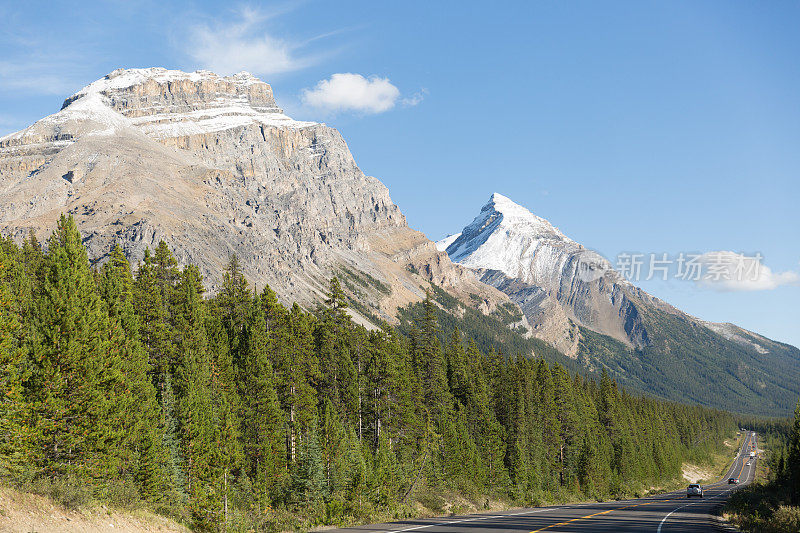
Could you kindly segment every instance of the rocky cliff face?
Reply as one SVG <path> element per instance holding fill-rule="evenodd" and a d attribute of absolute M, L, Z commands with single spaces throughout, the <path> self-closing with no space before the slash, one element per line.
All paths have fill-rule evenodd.
<path fill-rule="evenodd" d="M 371 312 L 390 319 L 396 306 L 422 298 L 427 282 L 435 282 L 460 294 L 478 293 L 491 306 L 505 297 L 477 282 L 471 274 L 451 261 L 420 233 L 410 229 L 384 184 L 360 171 L 339 132 L 323 124 L 291 120 L 275 103 L 270 86 L 246 73 L 223 77 L 204 71 L 191 73 L 155 68 L 115 71 L 66 99 L 60 111 L 0 140 L 0 230 L 20 236 L 32 230 L 46 237 L 62 212 L 73 213 L 83 233 L 91 257 L 103 258 L 117 242 L 135 262 L 162 239 L 174 249 L 179 260 L 199 265 L 213 288 L 231 252 L 238 255 L 249 280 L 259 286 L 269 283 L 284 300 L 310 304 L 320 299 L 331 274 L 350 275 L 353 296 L 374 304 Z"/>

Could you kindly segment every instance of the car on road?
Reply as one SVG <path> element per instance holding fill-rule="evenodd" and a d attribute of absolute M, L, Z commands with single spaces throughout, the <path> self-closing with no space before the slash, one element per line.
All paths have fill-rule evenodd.
<path fill-rule="evenodd" d="M 696 497 L 703 498 L 703 491 L 702 487 L 698 484 L 690 484 L 687 488 L 687 498 Z"/>
<path fill-rule="evenodd" d="M 728 484 L 739 484 L 739 479 L 737 478 L 729 478 L 728 480 Z"/>
<path fill-rule="evenodd" d="M 751 466 L 751 462 L 749 460 L 746 464 L 746 466 Z"/>

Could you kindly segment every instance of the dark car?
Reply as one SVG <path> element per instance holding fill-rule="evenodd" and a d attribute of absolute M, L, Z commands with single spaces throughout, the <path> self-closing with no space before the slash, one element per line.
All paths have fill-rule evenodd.
<path fill-rule="evenodd" d="M 729 478 L 728 483 L 729 484 L 739 484 L 739 479 L 737 478 Z"/>

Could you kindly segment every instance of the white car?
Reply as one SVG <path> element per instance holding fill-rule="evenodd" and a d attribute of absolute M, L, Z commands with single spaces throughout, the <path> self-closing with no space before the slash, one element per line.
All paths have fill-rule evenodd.
<path fill-rule="evenodd" d="M 687 488 L 687 499 L 695 496 L 702 498 L 703 496 L 703 491 L 702 487 L 698 484 L 690 484 Z"/>

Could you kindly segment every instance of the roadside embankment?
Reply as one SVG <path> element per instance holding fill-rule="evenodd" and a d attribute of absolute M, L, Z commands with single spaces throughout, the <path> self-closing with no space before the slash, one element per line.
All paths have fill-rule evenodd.
<path fill-rule="evenodd" d="M 49 497 L 20 491 L 6 486 L 0 486 L 0 531 L 10 533 L 70 533 L 77 532 L 82 533 L 109 532 L 122 533 L 189 532 L 186 528 L 167 518 L 152 513 L 143 509 L 121 510 L 108 507 L 104 505 L 88 503 L 71 508 L 55 501 Z"/>

